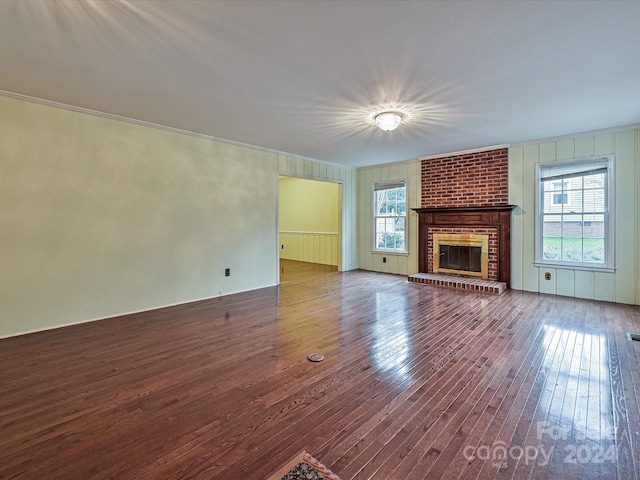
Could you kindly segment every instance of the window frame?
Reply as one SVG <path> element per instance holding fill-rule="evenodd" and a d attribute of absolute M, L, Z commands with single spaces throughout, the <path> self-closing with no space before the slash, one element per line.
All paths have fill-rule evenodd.
<path fill-rule="evenodd" d="M 535 243 L 534 266 L 540 267 L 607 272 L 615 272 L 615 156 L 611 154 L 598 156 L 536 164 L 535 177 Z M 604 264 L 588 262 L 575 262 L 564 260 L 552 260 L 543 258 L 544 185 L 542 175 L 544 169 L 557 169 L 584 166 L 583 172 L 589 171 L 588 166 L 606 162 L 607 175 L 605 183 L 604 202 Z M 575 172 L 575 177 L 580 176 L 581 171 L 578 167 Z M 572 203 L 568 200 L 567 204 L 552 204 L 556 206 L 563 206 Z M 575 215 L 585 215 L 584 209 Z M 581 192 L 585 191 L 583 184 Z M 584 216 L 581 222 L 584 226 Z"/>
<path fill-rule="evenodd" d="M 408 232 L 409 228 L 408 185 L 407 179 L 373 182 L 371 198 L 372 200 L 372 220 L 373 224 L 372 233 L 372 252 L 379 253 L 401 255 L 408 255 L 408 249 L 409 237 Z M 404 218 L 404 249 L 399 249 L 381 248 L 377 247 L 377 218 Z M 377 204 L 376 191 L 394 188 L 403 187 L 405 190 L 405 210 L 404 215 L 399 215 L 383 217 L 377 216 Z"/>

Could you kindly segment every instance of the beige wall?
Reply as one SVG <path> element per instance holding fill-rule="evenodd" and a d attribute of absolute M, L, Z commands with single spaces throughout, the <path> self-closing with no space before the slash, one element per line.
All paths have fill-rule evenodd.
<path fill-rule="evenodd" d="M 512 147 L 509 153 L 509 202 L 518 206 L 513 215 L 512 240 L 512 288 L 530 291 L 631 304 L 640 304 L 640 258 L 638 253 L 640 199 L 637 194 L 640 189 L 640 129 L 631 129 L 626 131 L 583 136 L 556 141 Z M 534 266 L 535 207 L 535 167 L 537 163 L 602 155 L 615 153 L 615 243 L 616 273 L 566 269 L 540 268 Z M 551 280 L 544 280 L 545 272 L 551 273 Z"/>
<path fill-rule="evenodd" d="M 277 204 L 278 172 L 307 171 L 310 176 L 337 176 L 345 179 L 346 211 L 341 220 L 350 232 L 355 200 L 354 176 L 349 169 L 114 120 L 0 96 L 0 337 L 264 287 L 278 283 Z M 344 269 L 353 268 L 353 251 L 348 247 Z M 232 276 L 224 277 L 225 267 L 231 268 Z"/>
<path fill-rule="evenodd" d="M 281 177 L 280 182 L 279 202 L 280 208 L 280 231 L 301 231 L 338 233 L 339 211 L 338 184 L 333 182 L 327 182 L 291 177 Z"/>
<path fill-rule="evenodd" d="M 358 169 L 357 173 L 358 183 L 358 251 L 360 268 L 372 271 L 406 275 L 417 273 L 418 269 L 418 215 L 410 208 L 419 208 L 421 195 L 421 165 L 419 160 L 411 162 L 405 162 Z M 395 180 L 407 180 L 407 198 L 408 220 L 407 234 L 408 238 L 408 254 L 391 254 L 387 252 L 373 252 L 373 184 L 377 182 L 390 181 Z M 387 261 L 383 264 L 383 256 Z"/>

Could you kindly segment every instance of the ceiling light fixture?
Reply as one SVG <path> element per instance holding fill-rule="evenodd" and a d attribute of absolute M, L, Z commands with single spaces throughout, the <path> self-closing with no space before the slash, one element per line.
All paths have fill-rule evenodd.
<path fill-rule="evenodd" d="M 384 131 L 392 131 L 396 129 L 400 124 L 403 117 L 401 113 L 394 111 L 386 111 L 378 114 L 374 116 L 377 126 Z"/>

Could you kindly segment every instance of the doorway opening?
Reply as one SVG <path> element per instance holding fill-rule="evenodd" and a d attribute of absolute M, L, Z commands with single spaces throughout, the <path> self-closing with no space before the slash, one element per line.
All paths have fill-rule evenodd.
<path fill-rule="evenodd" d="M 279 175 L 278 251 L 280 265 L 289 261 L 302 262 L 322 268 L 334 268 L 338 271 L 342 270 L 342 184 L 337 182 L 314 180 L 306 178 Z M 279 274 L 283 274 L 281 266 Z"/>

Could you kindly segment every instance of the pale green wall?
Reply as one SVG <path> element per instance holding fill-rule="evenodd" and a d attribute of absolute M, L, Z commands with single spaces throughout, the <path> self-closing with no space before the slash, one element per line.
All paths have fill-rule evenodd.
<path fill-rule="evenodd" d="M 280 231 L 314 232 L 325 232 L 338 233 L 339 217 L 338 183 L 318 181 L 291 177 L 281 177 L 280 182 L 279 200 L 280 210 Z"/>
<path fill-rule="evenodd" d="M 421 162 L 417 160 L 412 162 L 397 163 L 358 169 L 357 173 L 358 223 L 358 248 L 360 268 L 372 271 L 406 275 L 417 273 L 418 269 L 418 215 L 410 208 L 419 208 L 421 199 Z M 407 180 L 407 188 L 408 227 L 407 231 L 408 241 L 408 255 L 373 252 L 373 186 L 374 182 L 390 181 L 395 180 Z M 387 259 L 383 264 L 383 257 Z"/>
<path fill-rule="evenodd" d="M 348 243 L 355 244 L 352 225 L 355 208 L 355 175 L 349 169 L 185 135 L 0 96 L 0 337 L 75 323 L 273 285 L 278 282 L 277 205 L 278 172 L 294 173 L 300 170 L 324 178 L 338 177 L 345 185 L 345 212 L 341 219 Z M 354 268 L 353 246 L 347 247 L 343 269 Z M 223 276 L 225 266 L 233 269 L 230 277 Z"/>
<path fill-rule="evenodd" d="M 640 188 L 640 129 L 570 138 L 557 141 L 513 147 L 509 151 L 509 203 L 518 206 L 513 215 L 512 236 L 512 288 L 530 291 L 631 304 L 640 304 L 640 258 L 638 252 L 640 200 L 637 193 Z M 615 227 L 616 272 L 612 273 L 578 270 L 539 268 L 534 266 L 535 204 L 535 163 L 587 157 L 615 153 Z M 544 280 L 544 272 L 551 272 L 551 280 Z"/>

